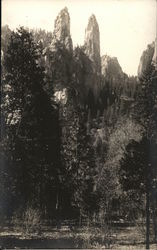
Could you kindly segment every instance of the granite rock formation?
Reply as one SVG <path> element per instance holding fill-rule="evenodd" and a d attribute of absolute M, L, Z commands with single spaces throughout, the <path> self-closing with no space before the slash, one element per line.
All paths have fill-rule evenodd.
<path fill-rule="evenodd" d="M 67 7 L 65 7 L 65 8 L 61 10 L 56 18 L 54 26 L 53 36 L 51 46 L 50 45 L 51 50 L 55 49 L 55 43 L 59 42 L 64 45 L 67 50 L 71 51 L 73 47 L 72 41 L 70 33 L 70 16 Z"/>
<path fill-rule="evenodd" d="M 111 57 L 104 55 L 101 59 L 100 52 L 100 36 L 99 27 L 95 16 L 91 15 L 89 19 L 87 27 L 85 31 L 85 39 L 83 47 L 77 47 L 73 50 L 72 40 L 70 33 L 70 16 L 66 7 L 60 11 L 55 21 L 52 42 L 47 53 L 48 63 L 50 70 L 50 75 L 53 75 L 53 85 L 55 100 L 59 103 L 65 105 L 69 100 L 70 93 L 69 91 L 70 87 L 74 88 L 77 94 L 78 102 L 92 109 L 102 108 L 103 110 L 104 105 L 107 101 L 105 100 L 109 94 L 108 88 L 114 88 L 114 93 L 110 93 L 111 99 L 115 100 L 115 92 L 119 87 L 119 89 L 123 88 L 127 75 L 123 73 L 122 69 L 116 57 Z M 63 52 L 56 46 L 57 42 L 63 46 Z"/>
<path fill-rule="evenodd" d="M 95 15 L 91 15 L 91 16 L 89 19 L 87 27 L 85 31 L 85 40 L 84 44 L 85 48 L 85 53 L 90 59 L 93 63 L 95 71 L 99 73 L 101 72 L 101 66 L 100 49 L 100 37 L 99 28 Z"/>
<path fill-rule="evenodd" d="M 149 74 L 152 61 L 154 54 L 155 46 L 154 41 L 153 43 L 148 45 L 146 50 L 145 51 L 144 50 L 140 59 L 140 62 L 138 68 L 138 75 L 139 79 L 144 77 L 145 75 Z"/>
<path fill-rule="evenodd" d="M 155 67 L 157 70 L 157 38 L 155 39 L 154 48 L 154 52 L 153 59 L 152 60 Z"/>
<path fill-rule="evenodd" d="M 102 56 L 101 61 L 101 72 L 104 77 L 110 79 L 114 80 L 113 81 L 122 77 L 123 77 L 123 73 L 124 74 L 120 65 L 116 57 L 111 57 L 107 55 L 103 55 L 105 56 Z"/>

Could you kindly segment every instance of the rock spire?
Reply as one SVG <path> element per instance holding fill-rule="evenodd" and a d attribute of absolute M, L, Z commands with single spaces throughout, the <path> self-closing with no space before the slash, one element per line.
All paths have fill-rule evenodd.
<path fill-rule="evenodd" d="M 153 43 L 148 45 L 146 50 L 144 51 L 143 52 L 142 57 L 141 55 L 140 62 L 138 68 L 138 77 L 141 78 L 146 74 L 149 73 L 151 64 L 152 62 L 153 57 L 154 53 L 155 46 L 154 45 L 154 41 Z"/>
<path fill-rule="evenodd" d="M 52 51 L 55 47 L 55 43 L 59 41 L 60 43 L 65 45 L 66 49 L 71 50 L 73 49 L 72 41 L 70 33 L 70 16 L 67 7 L 65 7 L 65 8 L 61 10 L 55 20 L 54 26 L 53 37 L 51 45 L 51 47 Z"/>
<path fill-rule="evenodd" d="M 157 38 L 155 39 L 154 48 L 154 52 L 153 59 L 152 60 L 155 67 L 157 70 Z"/>
<path fill-rule="evenodd" d="M 92 14 L 89 19 L 87 27 L 85 31 L 85 41 L 84 43 L 86 56 L 87 54 L 92 62 L 93 62 L 96 72 L 101 72 L 101 66 L 100 49 L 100 37 L 99 28 L 95 15 Z"/>

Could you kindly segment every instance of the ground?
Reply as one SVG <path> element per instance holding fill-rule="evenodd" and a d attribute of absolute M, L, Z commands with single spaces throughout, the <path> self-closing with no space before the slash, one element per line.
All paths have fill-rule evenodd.
<path fill-rule="evenodd" d="M 142 231 L 139 227 L 132 226 L 111 228 L 89 227 L 86 226 L 82 227 L 75 227 L 71 228 L 64 225 L 59 229 L 53 226 L 42 226 L 39 232 L 28 233 L 20 232 L 20 230 L 16 228 L 16 230 L 10 227 L 6 226 L 1 228 L 0 235 L 0 246 L 4 248 L 51 248 L 83 248 L 107 249 L 126 250 L 140 250 L 145 249 L 144 235 Z M 157 245 L 152 243 L 150 246 L 150 250 L 157 250 Z"/>

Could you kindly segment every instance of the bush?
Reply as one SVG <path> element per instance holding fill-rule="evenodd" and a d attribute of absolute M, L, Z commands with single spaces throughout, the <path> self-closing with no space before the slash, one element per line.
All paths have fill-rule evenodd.
<path fill-rule="evenodd" d="M 31 233 L 39 233 L 40 231 L 41 219 L 41 215 L 38 209 L 35 209 L 31 207 L 27 207 L 25 211 L 23 212 L 21 216 L 17 213 L 13 216 L 12 221 L 14 228 L 19 231 L 23 233 L 21 234 L 27 235 Z"/>
<path fill-rule="evenodd" d="M 25 230 L 26 234 L 29 233 L 35 232 L 35 231 L 39 232 L 40 226 L 41 217 L 40 212 L 36 209 L 34 209 L 30 207 L 26 209 L 23 215 L 23 226 Z"/>

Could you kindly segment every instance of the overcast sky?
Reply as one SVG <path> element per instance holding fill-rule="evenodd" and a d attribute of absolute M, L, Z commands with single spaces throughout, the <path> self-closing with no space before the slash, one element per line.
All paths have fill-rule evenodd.
<path fill-rule="evenodd" d="M 155 40 L 156 34 L 156 18 L 157 4 L 156 0 L 2 0 L 2 25 L 8 24 L 12 30 L 22 25 L 30 28 L 41 28 L 49 31 L 53 31 L 54 25 L 54 21 L 59 11 L 67 5 L 71 19 L 71 34 L 74 46 L 77 45 L 82 45 L 84 41 L 84 37 L 85 29 L 87 25 L 89 16 L 93 13 L 96 17 L 98 22 L 100 31 L 101 55 L 106 54 L 117 57 L 123 71 L 130 75 L 136 75 L 141 54 L 146 48 L 148 44 Z"/>

